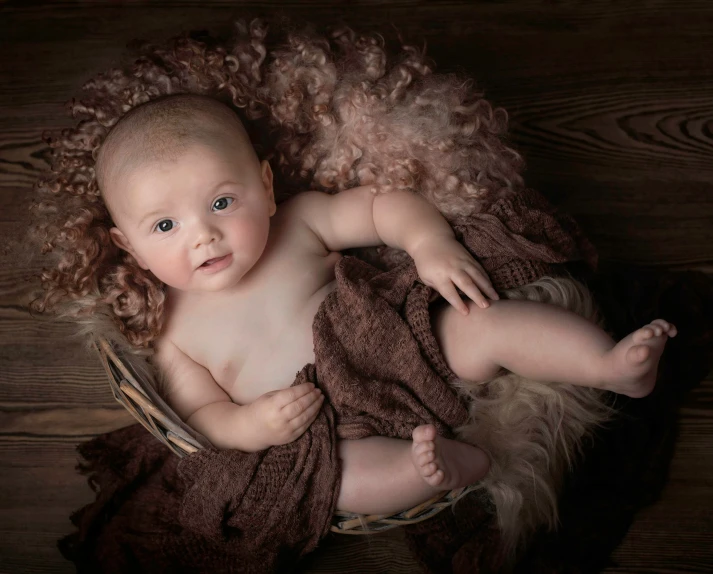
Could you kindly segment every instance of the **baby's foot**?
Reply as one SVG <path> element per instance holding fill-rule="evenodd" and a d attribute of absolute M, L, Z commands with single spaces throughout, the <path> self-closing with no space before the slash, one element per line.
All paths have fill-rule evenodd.
<path fill-rule="evenodd" d="M 605 378 L 607 382 L 606 389 L 635 398 L 643 397 L 652 392 L 655 385 L 659 360 L 668 338 L 676 336 L 677 331 L 675 326 L 661 319 L 656 320 L 632 333 L 615 345 L 605 356 Z"/>
<path fill-rule="evenodd" d="M 431 486 L 444 490 L 449 490 L 469 485 L 482 478 L 487 472 L 489 468 L 489 459 L 483 450 L 469 444 L 437 436 L 435 427 L 431 425 L 421 425 L 413 430 L 412 460 L 415 467 L 425 482 Z"/>

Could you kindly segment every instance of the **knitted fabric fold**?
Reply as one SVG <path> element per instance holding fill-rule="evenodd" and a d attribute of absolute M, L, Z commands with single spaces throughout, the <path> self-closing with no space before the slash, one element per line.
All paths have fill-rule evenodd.
<path fill-rule="evenodd" d="M 65 556 L 81 565 L 99 566 L 103 572 L 121 571 L 128 564 L 134 572 L 201 571 L 262 572 L 283 571 L 316 547 L 328 531 L 339 491 L 340 467 L 336 449 L 338 439 L 356 439 L 372 435 L 409 439 L 414 426 L 432 422 L 444 436 L 452 436 L 453 430 L 467 421 L 468 407 L 451 384 L 456 378 L 446 364 L 431 330 L 429 308 L 439 294 L 419 281 L 413 260 L 384 271 L 354 257 L 345 256 L 335 265 L 336 287 L 321 304 L 313 323 L 316 364 L 303 367 L 293 384 L 311 381 L 322 389 L 326 399 L 315 423 L 296 441 L 258 453 L 204 449 L 175 462 L 155 445 L 149 448 L 127 429 L 101 436 L 82 448 L 101 490 L 98 501 L 84 509 L 75 523 L 80 531 L 66 538 L 60 546 Z M 597 255 L 569 217 L 557 213 L 536 192 L 499 200 L 485 213 L 451 221 L 457 236 L 489 273 L 496 288 L 505 289 L 561 272 L 561 265 L 579 259 L 594 267 Z M 140 470 L 120 476 L 111 472 L 113 461 L 121 459 Z M 115 440 L 119 434 L 130 441 Z"/>

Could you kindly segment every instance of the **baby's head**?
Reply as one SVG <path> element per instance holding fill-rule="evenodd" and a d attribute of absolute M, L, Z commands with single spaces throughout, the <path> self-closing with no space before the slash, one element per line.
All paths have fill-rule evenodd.
<path fill-rule="evenodd" d="M 99 150 L 96 163 L 96 176 L 100 191 L 114 224 L 110 233 L 115 244 L 133 255 L 139 265 L 172 288 L 189 291 L 215 291 L 232 288 L 247 274 L 261 256 L 267 241 L 270 219 L 276 210 L 271 169 L 267 160 L 259 161 L 245 129 L 236 114 L 227 106 L 212 98 L 188 93 L 163 97 L 134 108 L 114 126 Z"/>

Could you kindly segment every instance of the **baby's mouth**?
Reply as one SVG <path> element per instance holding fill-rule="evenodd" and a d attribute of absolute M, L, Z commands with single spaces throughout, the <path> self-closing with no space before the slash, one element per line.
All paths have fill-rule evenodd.
<path fill-rule="evenodd" d="M 210 259 L 204 262 L 200 267 L 207 267 L 211 265 L 224 259 L 227 255 L 219 257 L 211 259 Z"/>

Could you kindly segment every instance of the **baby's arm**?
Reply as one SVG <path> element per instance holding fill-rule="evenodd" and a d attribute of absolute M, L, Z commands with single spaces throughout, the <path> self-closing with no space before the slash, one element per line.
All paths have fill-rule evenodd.
<path fill-rule="evenodd" d="M 442 214 L 430 203 L 415 193 L 402 191 L 395 191 L 379 195 L 373 193 L 370 186 L 362 186 L 331 195 L 320 192 L 303 192 L 292 199 L 297 214 L 318 237 L 327 249 L 335 251 L 351 248 L 384 244 L 404 250 L 413 258 L 422 281 L 440 292 L 443 297 L 464 314 L 469 310 L 456 291 L 456 286 L 482 307 L 487 307 L 489 303 L 480 290 L 494 300 L 499 298 L 484 269 L 455 237 L 454 232 Z"/>
<path fill-rule="evenodd" d="M 372 192 L 372 186 L 362 186 L 342 191 L 333 195 L 316 191 L 302 192 L 291 199 L 292 204 L 298 206 L 298 214 L 320 238 L 325 246 L 333 252 L 351 248 L 385 244 L 412 253 L 424 239 L 440 237 L 451 239 L 455 238 L 453 230 L 439 211 L 424 199 L 412 192 L 396 191 L 378 195 Z"/>
<path fill-rule="evenodd" d="M 203 435 L 216 447 L 222 449 L 236 449 L 246 452 L 254 452 L 276 445 L 291 442 L 303 434 L 316 417 L 321 406 L 323 398 L 319 390 L 309 383 L 267 393 L 248 405 L 237 405 L 215 381 L 208 370 L 194 361 L 169 340 L 165 339 L 158 344 L 155 359 L 167 383 L 167 402 L 180 418 Z"/>

